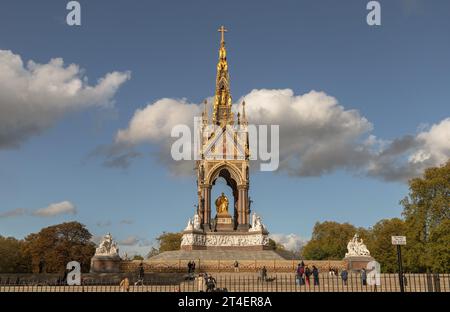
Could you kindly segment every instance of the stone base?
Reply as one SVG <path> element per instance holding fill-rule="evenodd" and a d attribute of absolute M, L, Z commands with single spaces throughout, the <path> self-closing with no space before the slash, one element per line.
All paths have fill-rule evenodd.
<path fill-rule="evenodd" d="M 232 216 L 226 215 L 224 216 L 217 216 L 216 219 L 216 231 L 221 232 L 228 232 L 233 231 L 233 226 L 234 228 Z"/>
<path fill-rule="evenodd" d="M 367 256 L 351 256 L 343 259 L 344 263 L 345 263 L 348 270 L 356 271 L 360 271 L 364 268 L 366 269 L 368 263 L 375 260 L 373 257 Z"/>
<path fill-rule="evenodd" d="M 122 260 L 119 256 L 94 256 L 91 260 L 91 265 L 90 272 L 93 273 L 119 273 L 120 271 L 120 264 Z"/>
<path fill-rule="evenodd" d="M 268 233 L 259 231 L 260 232 L 238 232 L 234 231 L 226 232 L 209 232 L 201 233 L 188 231 L 183 233 L 181 245 L 181 250 L 263 250 L 268 249 L 268 245 L 269 241 L 268 237 Z"/>

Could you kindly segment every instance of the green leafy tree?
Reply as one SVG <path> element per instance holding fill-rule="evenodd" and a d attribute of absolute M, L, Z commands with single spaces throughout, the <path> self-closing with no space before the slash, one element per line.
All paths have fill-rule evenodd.
<path fill-rule="evenodd" d="M 367 247 L 370 251 L 372 256 L 380 263 L 382 272 L 397 272 L 397 255 L 395 246 L 392 245 L 391 240 L 391 236 L 405 235 L 406 231 L 406 226 L 404 221 L 398 218 L 394 218 L 392 219 L 385 219 L 378 222 L 368 231 Z"/>
<path fill-rule="evenodd" d="M 450 270 L 450 220 L 447 219 L 442 221 L 439 225 L 432 230 L 430 234 L 430 241 L 433 242 L 430 247 L 430 252 L 432 255 L 432 261 L 430 265 L 432 272 L 437 272 L 448 273 Z"/>
<path fill-rule="evenodd" d="M 132 259 L 133 260 L 141 260 L 141 261 L 145 259 L 140 255 L 134 255 Z"/>
<path fill-rule="evenodd" d="M 450 264 L 444 260 L 449 258 L 450 248 L 450 243 L 448 239 L 448 221 L 450 218 L 450 160 L 446 164 L 440 167 L 435 167 L 425 170 L 424 176 L 410 180 L 409 185 L 410 193 L 400 202 L 404 207 L 403 215 L 405 219 L 407 230 L 406 263 L 409 268 L 416 271 L 423 272 L 431 269 L 441 272 L 446 272 L 450 271 Z M 439 255 L 434 253 L 435 249 L 441 251 Z"/>
<path fill-rule="evenodd" d="M 68 222 L 44 228 L 38 233 L 29 234 L 25 239 L 24 249 L 25 253 L 31 257 L 32 267 L 33 272 L 37 272 L 42 271 L 50 273 L 59 273 L 64 272 L 67 263 L 71 261 L 80 261 L 82 272 L 89 272 L 90 265 L 90 261 L 95 252 L 95 244 L 90 241 L 92 234 L 86 229 L 84 225 L 78 222 Z"/>
<path fill-rule="evenodd" d="M 11 237 L 7 238 L 0 236 L 0 273 L 24 273 L 31 272 L 31 258 L 24 253 L 23 248 L 24 242 Z"/>
<path fill-rule="evenodd" d="M 366 229 L 359 229 L 348 223 L 340 223 L 329 221 L 321 222 L 317 222 L 314 227 L 311 240 L 305 245 L 302 251 L 302 254 L 305 259 L 324 260 L 338 260 L 342 259 L 347 251 L 346 247 L 348 242 L 355 233 L 359 232 L 361 236 L 365 238 L 366 234 Z"/>
<path fill-rule="evenodd" d="M 163 232 L 160 236 L 156 238 L 159 244 L 159 253 L 167 251 L 178 250 L 180 249 L 182 234 L 182 233 L 170 233 Z"/>

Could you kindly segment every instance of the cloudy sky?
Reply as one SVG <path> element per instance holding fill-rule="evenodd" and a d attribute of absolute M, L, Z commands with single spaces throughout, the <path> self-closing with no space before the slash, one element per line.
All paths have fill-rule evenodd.
<path fill-rule="evenodd" d="M 450 157 L 450 3 L 446 1 L 396 0 L 382 1 L 382 27 L 369 27 L 366 22 L 366 1 L 193 1 L 138 2 L 108 0 L 82 1 L 82 26 L 70 27 L 66 24 L 66 1 L 47 1 L 2 0 L 0 9 L 0 235 L 22 237 L 43 227 L 65 221 L 77 220 L 85 224 L 96 237 L 110 231 L 128 253 L 145 253 L 159 232 L 182 230 L 196 203 L 196 188 L 192 163 L 172 163 L 170 156 L 170 131 L 173 125 L 183 123 L 190 125 L 201 110 L 201 101 L 214 95 L 215 73 L 219 36 L 216 30 L 223 23 L 229 30 L 226 36 L 233 99 L 237 107 L 245 98 L 250 121 L 257 124 L 280 124 L 280 169 L 275 172 L 252 172 L 250 194 L 254 202 L 252 206 L 278 240 L 294 247 L 309 237 L 315 221 L 333 220 L 368 227 L 381 219 L 401 216 L 399 201 L 407 194 L 407 179 L 421 174 L 424 168 L 441 164 Z M 219 184 L 212 194 L 230 193 L 226 186 Z"/>

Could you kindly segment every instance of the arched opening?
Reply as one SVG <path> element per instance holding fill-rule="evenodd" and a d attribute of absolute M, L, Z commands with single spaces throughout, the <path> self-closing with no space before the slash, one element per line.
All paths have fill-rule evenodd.
<path fill-rule="evenodd" d="M 204 179 L 205 183 L 201 187 L 199 198 L 199 205 L 201 213 L 201 218 L 202 226 L 204 231 L 232 231 L 236 230 L 241 231 L 248 231 L 249 226 L 248 193 L 248 186 L 244 183 L 245 179 L 241 174 L 239 170 L 234 164 L 222 163 L 215 166 L 207 173 Z M 216 208 L 215 201 L 223 191 L 228 199 L 228 212 L 227 216 L 220 216 L 216 219 Z M 224 210 L 222 205 L 220 210 Z"/>
<path fill-rule="evenodd" d="M 233 217 L 233 229 L 236 229 L 237 225 L 238 203 L 239 198 L 239 194 L 237 186 L 237 182 L 233 179 L 229 171 L 225 168 L 221 169 L 217 177 L 212 181 L 211 200 L 211 206 L 212 210 L 216 215 L 215 206 L 215 200 L 223 193 L 228 198 L 229 202 L 228 210 L 229 214 Z"/>

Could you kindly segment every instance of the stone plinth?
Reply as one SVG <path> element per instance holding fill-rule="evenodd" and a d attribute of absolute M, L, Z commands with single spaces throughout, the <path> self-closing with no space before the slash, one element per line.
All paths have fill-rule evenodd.
<path fill-rule="evenodd" d="M 221 232 L 226 232 L 233 231 L 233 220 L 231 216 L 229 215 L 220 215 L 216 217 L 216 231 Z"/>
<path fill-rule="evenodd" d="M 91 265 L 90 272 L 93 273 L 118 273 L 120 272 L 120 268 L 121 258 L 118 256 L 104 256 L 96 255 L 98 256 L 94 256 L 91 260 Z"/>
<path fill-rule="evenodd" d="M 367 264 L 370 262 L 375 260 L 373 257 L 369 256 L 348 256 L 343 259 L 344 263 L 345 263 L 348 270 L 359 271 L 364 268 L 367 269 Z"/>

